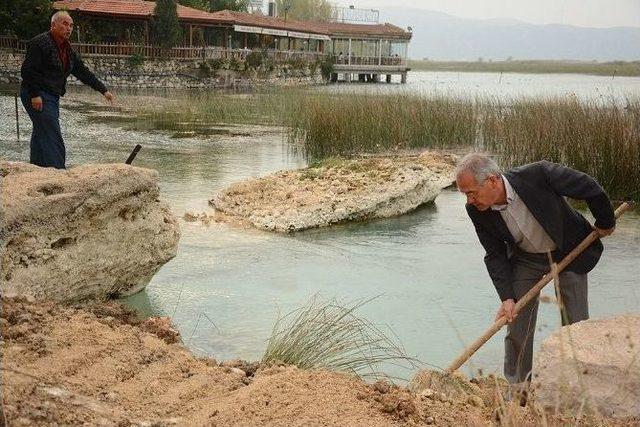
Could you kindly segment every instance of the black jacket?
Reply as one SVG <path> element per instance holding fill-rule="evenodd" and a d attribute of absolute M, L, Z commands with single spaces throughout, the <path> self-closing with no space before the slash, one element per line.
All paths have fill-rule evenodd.
<path fill-rule="evenodd" d="M 69 56 L 69 67 L 65 70 L 59 56 L 56 44 L 50 32 L 46 32 L 36 36 L 29 41 L 26 56 L 21 69 L 22 83 L 28 90 L 31 97 L 37 97 L 39 91 L 45 91 L 55 95 L 61 96 L 65 95 L 67 77 L 72 74 L 85 84 L 102 93 L 107 91 L 105 85 L 97 79 L 95 75 L 85 66 L 78 53 L 71 49 Z"/>
<path fill-rule="evenodd" d="M 568 204 L 564 196 L 585 201 L 595 219 L 595 226 L 604 229 L 612 228 L 615 224 L 614 210 L 607 195 L 597 182 L 586 174 L 561 165 L 545 161 L 541 161 L 512 169 L 504 174 L 514 190 L 557 246 L 554 257 L 556 261 L 560 261 L 592 231 L 589 222 Z M 512 282 L 512 266 L 509 260 L 516 244 L 499 212 L 492 210 L 480 211 L 468 203 L 467 212 L 475 227 L 478 237 L 486 252 L 484 260 L 488 271 L 501 300 L 515 299 Z M 583 274 L 594 268 L 603 250 L 601 240 L 597 240 L 568 266 L 567 270 Z"/>

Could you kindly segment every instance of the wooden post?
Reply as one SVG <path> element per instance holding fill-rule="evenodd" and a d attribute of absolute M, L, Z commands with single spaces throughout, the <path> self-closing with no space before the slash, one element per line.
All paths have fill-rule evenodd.
<path fill-rule="evenodd" d="M 192 47 L 193 45 L 193 25 L 191 24 L 189 24 L 189 46 Z"/>
<path fill-rule="evenodd" d="M 353 39 L 349 38 L 348 53 L 348 65 L 351 65 L 351 60 L 352 44 L 352 40 Z"/>
<path fill-rule="evenodd" d="M 16 93 L 14 96 L 15 104 L 15 108 L 16 126 L 17 138 L 18 142 L 20 141 L 20 137 L 19 120 L 18 98 L 18 96 Z"/>
<path fill-rule="evenodd" d="M 144 41 L 145 45 L 148 45 L 149 43 L 149 25 L 147 20 L 145 20 L 144 23 Z"/>

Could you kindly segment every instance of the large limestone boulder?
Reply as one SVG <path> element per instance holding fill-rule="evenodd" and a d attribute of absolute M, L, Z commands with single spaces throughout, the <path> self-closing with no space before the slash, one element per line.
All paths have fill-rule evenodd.
<path fill-rule="evenodd" d="M 640 315 L 628 315 L 613 318 L 584 321 L 562 328 L 546 340 L 537 355 L 534 370 L 533 386 L 536 392 L 536 400 L 548 408 L 556 408 L 575 414 L 592 410 L 602 415 L 619 418 L 640 417 Z"/>
<path fill-rule="evenodd" d="M 1 271 L 1 286 L 3 295 L 29 295 L 37 299 L 50 299 L 67 302 L 127 295 L 143 289 L 157 270 L 176 255 L 179 232 L 177 222 L 166 205 L 158 200 L 157 172 L 122 164 L 78 166 L 69 170 L 58 170 L 14 162 L 0 162 L 0 171 L 2 196 L 0 241 Z"/>
<path fill-rule="evenodd" d="M 252 225 L 261 229 L 280 232 L 291 232 L 344 222 L 395 216 L 411 211 L 424 204 L 433 201 L 442 189 L 452 184 L 456 160 L 454 156 L 434 153 L 424 153 L 420 155 L 385 157 L 378 157 L 349 160 L 329 160 L 305 169 L 282 171 L 269 176 L 237 183 L 217 194 L 208 202 L 225 217 Z"/>

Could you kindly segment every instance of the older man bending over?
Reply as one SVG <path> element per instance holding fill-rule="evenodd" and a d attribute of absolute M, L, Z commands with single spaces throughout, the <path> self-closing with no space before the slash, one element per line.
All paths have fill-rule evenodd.
<path fill-rule="evenodd" d="M 504 374 L 514 391 L 525 391 L 529 382 L 532 366 L 533 342 L 538 306 L 537 299 L 525 306 L 516 317 L 514 311 L 515 303 L 550 269 L 548 254 L 558 262 L 593 231 L 588 221 L 568 204 L 564 197 L 585 200 L 595 219 L 595 228 L 601 237 L 611 234 L 615 226 L 614 210 L 606 193 L 592 177 L 567 167 L 546 161 L 542 161 L 514 168 L 503 173 L 492 159 L 485 154 L 473 153 L 463 158 L 458 166 L 456 176 L 457 188 L 467 196 L 466 210 L 474 225 L 478 237 L 486 252 L 484 259 L 489 274 L 501 300 L 496 319 L 506 316 L 509 323 L 505 343 Z M 603 250 L 601 241 L 597 240 L 572 262 L 559 276 L 560 299 L 562 303 L 562 325 L 571 324 L 588 318 L 587 273 L 595 267 Z"/>
<path fill-rule="evenodd" d="M 113 102 L 113 96 L 91 71 L 86 68 L 79 55 L 70 46 L 69 39 L 73 29 L 73 21 L 67 12 L 61 11 L 52 15 L 50 31 L 38 35 L 29 41 L 26 56 L 21 69 L 22 82 L 20 94 L 22 102 L 33 124 L 30 146 L 30 162 L 39 166 L 64 169 L 66 158 L 65 148 L 59 124 L 59 98 L 65 94 L 67 77 L 72 74 L 84 83 L 101 93 L 109 102 Z"/>

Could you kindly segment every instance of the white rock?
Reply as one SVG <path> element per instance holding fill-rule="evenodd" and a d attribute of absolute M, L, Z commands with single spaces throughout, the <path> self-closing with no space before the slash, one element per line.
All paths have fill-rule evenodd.
<path fill-rule="evenodd" d="M 79 166 L 68 170 L 58 170 L 14 162 L 0 162 L 2 197 L 0 239 L 0 256 L 2 264 L 2 294 L 30 295 L 38 299 L 51 299 L 61 301 L 72 301 L 128 295 L 143 289 L 157 270 L 176 255 L 179 232 L 177 223 L 166 204 L 160 202 L 156 172 L 123 164 Z"/>
<path fill-rule="evenodd" d="M 282 232 L 291 232 L 311 228 L 327 226 L 341 222 L 396 216 L 409 212 L 426 203 L 432 202 L 443 189 L 452 183 L 456 160 L 454 156 L 434 153 L 424 153 L 417 156 L 375 157 L 353 160 L 345 160 L 337 164 L 276 173 L 263 178 L 237 183 L 212 198 L 210 204 L 231 218 L 246 222 L 258 228 Z"/>
<path fill-rule="evenodd" d="M 594 409 L 602 415 L 619 418 L 640 417 L 640 315 L 630 315 L 611 318 L 584 321 L 560 329 L 545 341 L 535 359 L 533 385 L 537 401 L 548 408 L 559 408 L 570 413 Z"/>

